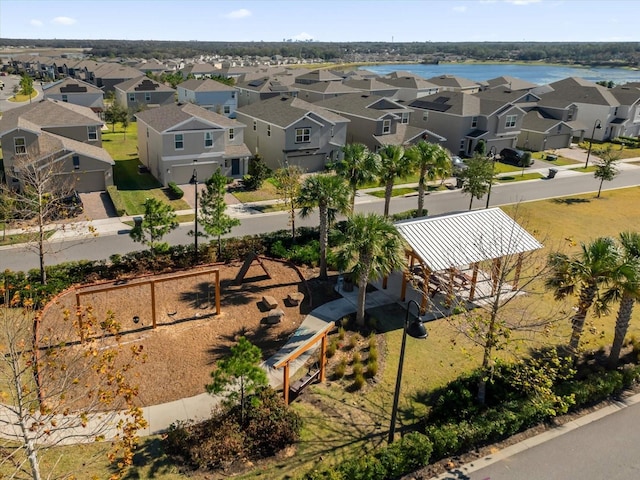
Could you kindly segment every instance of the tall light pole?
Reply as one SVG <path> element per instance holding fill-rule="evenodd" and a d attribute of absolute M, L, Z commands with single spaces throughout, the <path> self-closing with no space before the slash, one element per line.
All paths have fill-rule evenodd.
<path fill-rule="evenodd" d="M 396 382 L 391 419 L 388 441 L 388 445 L 394 441 L 396 421 L 402 376 L 405 351 L 407 334 L 414 338 L 423 339 L 427 338 L 428 333 L 420 316 L 420 305 L 414 300 L 409 300 L 407 307 L 403 329 L 403 335 Z M 418 315 L 409 324 L 409 313 L 411 304 L 416 305 Z"/>
<path fill-rule="evenodd" d="M 596 128 L 597 129 L 601 129 L 601 122 L 598 118 L 594 123 L 594 124 L 591 137 L 589 141 L 589 144 L 587 156 L 584 168 L 586 169 L 588 166 L 590 155 L 592 148 L 593 137 L 594 137 Z"/>
<path fill-rule="evenodd" d="M 190 183 L 194 185 L 195 210 L 194 227 L 194 264 L 198 264 L 198 218 L 197 220 L 198 212 L 198 186 L 197 169 L 194 169 L 190 181 Z"/>
<path fill-rule="evenodd" d="M 488 155 L 492 162 L 492 174 L 487 194 L 487 197 L 485 209 L 489 208 L 490 199 L 491 191 L 495 169 L 495 162 L 496 152 L 497 150 L 495 145 L 490 148 L 489 153 Z"/>

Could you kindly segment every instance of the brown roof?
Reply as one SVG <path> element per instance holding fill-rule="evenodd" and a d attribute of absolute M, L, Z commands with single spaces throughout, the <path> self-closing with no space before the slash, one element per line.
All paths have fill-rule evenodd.
<path fill-rule="evenodd" d="M 284 128 L 307 115 L 309 112 L 313 112 L 331 123 L 342 123 L 350 121 L 343 117 L 317 105 L 305 101 L 300 99 L 287 96 L 282 96 L 254 103 L 241 107 L 237 111 L 240 113 Z"/>
<path fill-rule="evenodd" d="M 100 119 L 90 108 L 50 99 L 45 99 L 41 101 L 6 111 L 0 121 L 0 133 L 9 131 L 20 126 L 24 128 L 25 122 L 29 125 L 34 125 L 40 128 L 66 126 L 79 126 L 102 125 L 103 123 Z"/>
<path fill-rule="evenodd" d="M 231 86 L 225 84 L 211 79 L 189 79 L 179 84 L 178 86 L 187 90 L 198 92 L 225 91 L 235 91 L 235 88 Z"/>

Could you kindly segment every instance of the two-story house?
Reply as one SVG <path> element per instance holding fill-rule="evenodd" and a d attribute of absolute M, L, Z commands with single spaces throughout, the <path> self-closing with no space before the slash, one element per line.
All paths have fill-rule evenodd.
<path fill-rule="evenodd" d="M 409 121 L 414 110 L 406 105 L 396 102 L 388 98 L 359 93 L 344 95 L 315 103 L 350 120 L 347 135 L 347 143 L 361 143 L 367 146 L 371 151 L 376 151 L 387 145 L 407 145 L 414 144 L 424 139 L 433 142 L 443 141 L 442 137 L 426 129 L 412 126 Z"/>
<path fill-rule="evenodd" d="M 444 146 L 455 154 L 465 156 L 472 156 L 480 140 L 485 142 L 486 151 L 490 151 L 493 146 L 498 153 L 503 148 L 512 148 L 516 146 L 520 132 L 525 111 L 510 101 L 498 100 L 456 91 L 446 91 L 436 94 L 419 98 L 408 104 L 415 112 L 411 117 L 410 123 L 419 128 L 426 128 L 446 138 Z"/>
<path fill-rule="evenodd" d="M 465 78 L 453 75 L 442 75 L 438 76 L 435 76 L 428 79 L 426 81 L 439 87 L 439 92 L 449 91 L 467 93 L 476 93 L 480 91 L 481 85 L 478 83 Z"/>
<path fill-rule="evenodd" d="M 105 93 L 114 91 L 116 85 L 126 81 L 140 77 L 142 73 L 141 71 L 129 66 L 116 63 L 102 63 L 93 71 L 87 71 L 87 76 L 86 81 L 88 81 L 103 89 Z"/>
<path fill-rule="evenodd" d="M 246 144 L 253 153 L 259 153 L 270 168 L 276 169 L 286 165 L 297 165 L 304 171 L 310 172 L 324 169 L 327 163 L 338 160 L 346 140 L 348 120 L 343 117 L 328 110 L 291 96 L 282 96 L 240 107 L 237 112 L 237 119 L 246 125 L 245 138 Z"/>
<path fill-rule="evenodd" d="M 121 105 L 131 112 L 136 112 L 146 109 L 175 103 L 175 90 L 168 86 L 144 76 L 140 76 L 118 84 L 114 86 L 115 92 L 115 100 Z"/>
<path fill-rule="evenodd" d="M 249 80 L 236 83 L 235 87 L 238 92 L 238 107 L 242 107 L 257 102 L 284 95 L 288 95 L 294 97 L 298 96 L 299 90 L 294 84 L 293 79 L 289 76 L 271 78 L 267 77 L 253 78 Z"/>
<path fill-rule="evenodd" d="M 209 178 L 219 167 L 224 175 L 238 178 L 247 173 L 248 163 L 251 153 L 244 143 L 245 125 L 239 122 L 196 105 L 188 103 L 179 105 L 171 104 L 148 110 L 136 114 L 138 131 L 138 148 L 140 160 L 164 186 L 172 181 L 181 184 L 188 183 L 195 170 L 199 179 Z"/>
<path fill-rule="evenodd" d="M 233 87 L 211 79 L 189 79 L 177 85 L 178 103 L 193 103 L 216 113 L 224 115 L 230 118 L 235 118 L 235 113 L 238 106 L 238 91 Z"/>
<path fill-rule="evenodd" d="M 574 141 L 580 141 L 593 135 L 593 139 L 599 141 L 612 138 L 619 112 L 620 102 L 608 88 L 577 77 L 572 77 L 554 82 L 531 91 L 539 95 L 538 107 L 545 115 L 565 122 L 572 126 Z M 598 124 L 601 128 L 595 128 Z"/>
<path fill-rule="evenodd" d="M 440 87 L 414 75 L 410 76 L 402 76 L 386 77 L 380 78 L 380 82 L 382 82 L 393 87 L 397 90 L 395 94 L 391 95 L 394 99 L 402 100 L 408 102 L 414 99 L 434 94 L 439 92 Z"/>
<path fill-rule="evenodd" d="M 112 168 L 115 163 L 108 153 L 102 148 L 101 135 L 102 120 L 89 108 L 59 101 L 47 99 L 7 111 L 0 120 L 0 140 L 2 144 L 4 171 L 8 184 L 20 188 L 20 176 L 15 166 L 21 156 L 29 162 L 58 162 L 60 166 L 60 175 L 67 177 L 69 183 L 79 192 L 103 191 L 109 185 L 113 185 L 113 175 Z"/>
<path fill-rule="evenodd" d="M 634 137 L 640 135 L 640 89 L 637 84 L 626 84 L 616 86 L 609 90 L 620 104 L 616 112 L 614 111 L 615 117 L 611 122 L 611 137 L 614 138 L 620 136 L 629 136 Z"/>
<path fill-rule="evenodd" d="M 83 81 L 70 78 L 65 78 L 56 82 L 50 83 L 43 86 L 43 95 L 45 99 L 50 99 L 87 107 L 99 115 L 104 111 L 104 92 L 97 87 L 89 83 Z"/>

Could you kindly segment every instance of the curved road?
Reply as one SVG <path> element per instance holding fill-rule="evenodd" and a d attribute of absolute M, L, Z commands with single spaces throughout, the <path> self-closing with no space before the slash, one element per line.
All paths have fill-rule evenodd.
<path fill-rule="evenodd" d="M 491 194 L 491 206 L 497 206 L 597 191 L 599 183 L 591 174 L 584 174 L 562 170 L 554 180 L 535 180 L 506 184 L 494 185 Z M 122 254 L 144 248 L 139 244 L 133 243 L 128 234 L 128 227 L 124 226 L 119 233 L 102 233 L 97 237 L 83 240 L 71 239 L 50 242 L 50 252 L 46 258 L 47 265 L 74 260 L 95 260 L 108 259 L 111 254 Z M 231 236 L 241 236 L 285 229 L 289 229 L 287 213 L 282 212 L 243 216 L 241 225 L 233 229 Z M 431 215 L 467 210 L 469 205 L 469 197 L 459 190 L 432 193 L 426 197 L 425 205 Z M 24 246 L 0 247 L 0 269 L 10 269 L 16 271 L 24 271 L 38 266 L 38 258 L 35 252 Z M 640 167 L 629 163 L 620 164 L 621 172 L 612 182 L 606 182 L 604 188 L 611 189 L 640 185 Z M 383 200 L 364 194 L 359 194 L 356 205 L 356 212 L 383 212 Z M 192 224 L 183 224 L 165 238 L 170 244 L 191 244 L 194 240 L 187 233 L 194 228 Z M 417 196 L 393 198 L 390 207 L 391 213 L 401 212 L 416 208 Z M 296 218 L 296 226 L 316 226 L 318 222 L 317 214 L 306 219 Z M 480 200 L 474 200 L 473 208 L 483 208 L 486 202 L 484 198 Z"/>

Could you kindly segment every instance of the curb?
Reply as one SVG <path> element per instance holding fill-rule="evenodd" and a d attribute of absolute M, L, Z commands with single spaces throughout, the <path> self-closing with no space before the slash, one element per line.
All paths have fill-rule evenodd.
<path fill-rule="evenodd" d="M 462 478 L 467 478 L 460 475 L 469 474 L 537 446 L 545 442 L 582 427 L 622 410 L 632 405 L 640 403 L 640 392 L 623 399 L 614 401 L 610 404 L 598 410 L 572 421 L 554 428 L 510 446 L 498 452 L 457 467 L 436 477 L 433 477 L 429 480 L 456 480 Z"/>

